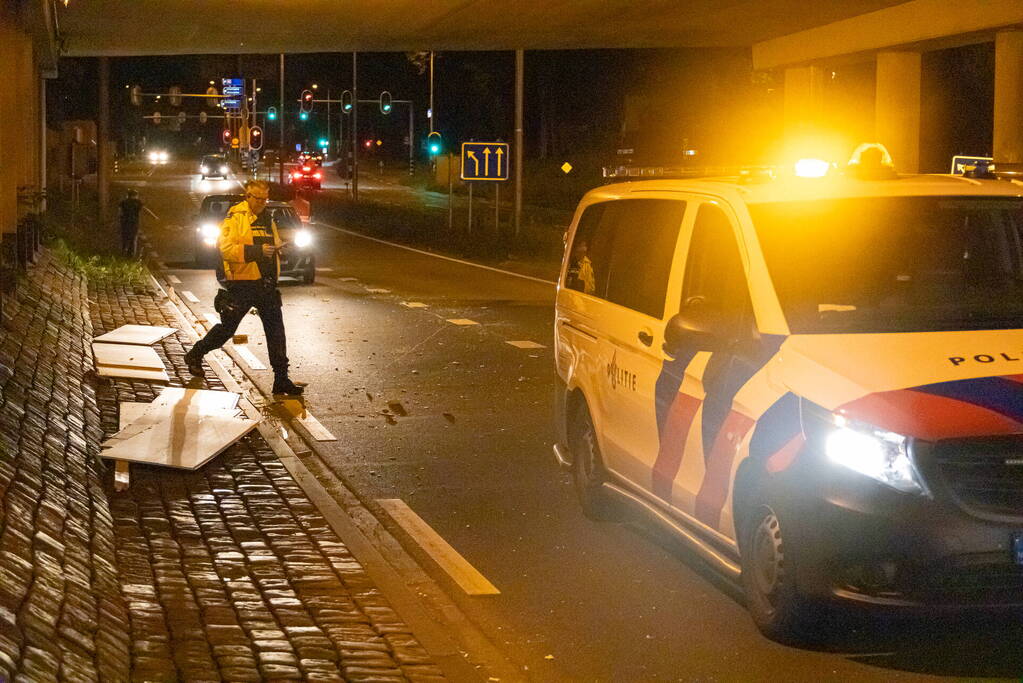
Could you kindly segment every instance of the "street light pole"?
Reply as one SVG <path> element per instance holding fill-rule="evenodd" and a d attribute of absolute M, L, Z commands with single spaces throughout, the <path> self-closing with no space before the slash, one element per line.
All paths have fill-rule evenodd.
<path fill-rule="evenodd" d="M 280 105 L 278 114 L 280 123 L 280 143 L 278 152 L 279 174 L 279 185 L 284 186 L 284 151 L 285 147 L 284 108 L 284 54 L 280 53 L 279 76 L 279 101 Z"/>
<path fill-rule="evenodd" d="M 522 176 L 523 152 L 523 129 L 524 51 L 520 49 L 515 52 L 516 73 L 515 78 L 515 159 L 514 236 L 517 242 L 520 235 L 522 204 Z"/>
<path fill-rule="evenodd" d="M 358 200 L 358 167 L 357 120 L 357 105 L 353 105 L 352 112 L 352 195 L 353 202 Z M 357 79 L 357 52 L 352 52 L 352 88 L 353 102 L 358 102 Z"/>

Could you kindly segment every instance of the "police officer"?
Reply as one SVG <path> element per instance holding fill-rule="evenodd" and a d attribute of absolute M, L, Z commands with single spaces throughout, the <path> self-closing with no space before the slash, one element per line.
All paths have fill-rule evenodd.
<path fill-rule="evenodd" d="M 257 308 L 266 337 L 270 362 L 274 373 L 273 394 L 300 395 L 304 389 L 289 378 L 281 298 L 277 286 L 279 271 L 279 253 L 283 245 L 270 212 L 265 210 L 269 195 L 269 185 L 266 181 L 250 180 L 246 185 L 245 200 L 231 208 L 221 226 L 218 244 L 222 259 L 223 281 L 228 294 L 226 303 L 222 308 L 220 322 L 185 355 L 185 361 L 192 375 L 203 376 L 202 357 L 213 350 L 219 348 L 233 336 L 245 314 L 252 308 Z"/>
<path fill-rule="evenodd" d="M 140 216 L 143 205 L 135 189 L 129 189 L 124 199 L 119 203 L 120 215 L 120 225 L 122 252 L 125 257 L 134 258 L 137 252 L 137 239 L 139 228 Z"/>

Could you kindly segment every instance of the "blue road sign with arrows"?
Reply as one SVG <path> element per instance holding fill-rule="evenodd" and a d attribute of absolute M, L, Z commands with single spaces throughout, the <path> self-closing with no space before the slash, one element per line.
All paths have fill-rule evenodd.
<path fill-rule="evenodd" d="M 509 177 L 510 156 L 508 143 L 492 142 L 463 142 L 462 146 L 461 165 L 461 179 L 473 181 L 506 181 Z"/>

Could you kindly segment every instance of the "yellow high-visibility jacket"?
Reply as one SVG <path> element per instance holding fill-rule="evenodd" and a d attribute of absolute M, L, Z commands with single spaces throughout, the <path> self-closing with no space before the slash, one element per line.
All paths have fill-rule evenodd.
<path fill-rule="evenodd" d="M 251 225 L 258 217 L 250 211 L 247 201 L 242 201 L 231 208 L 221 225 L 218 246 L 222 257 L 225 280 L 230 281 L 257 281 L 262 278 L 256 261 L 261 257 L 261 246 L 256 247 L 254 237 L 272 237 L 274 245 L 279 247 L 282 243 L 275 222 L 271 220 L 271 235 L 265 234 L 265 228 Z M 279 258 L 275 256 L 274 261 L 278 277 L 280 269 Z"/>

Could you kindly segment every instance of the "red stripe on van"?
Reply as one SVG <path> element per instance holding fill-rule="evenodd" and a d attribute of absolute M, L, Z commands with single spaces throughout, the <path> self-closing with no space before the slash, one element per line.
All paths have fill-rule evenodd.
<path fill-rule="evenodd" d="M 678 391 L 670 408 L 660 439 L 659 451 L 652 472 L 652 489 L 655 494 L 665 500 L 670 501 L 673 482 L 680 468 L 691 424 L 703 400 Z"/>
<path fill-rule="evenodd" d="M 803 434 L 799 433 L 790 440 L 784 446 L 767 458 L 765 465 L 766 470 L 770 473 L 774 474 L 785 470 L 792 465 L 806 441 Z"/>
<path fill-rule="evenodd" d="M 999 413 L 975 404 L 953 398 L 907 389 L 871 394 L 841 406 L 837 413 L 896 433 L 932 441 L 947 438 L 1019 433 L 1023 428 L 1019 422 Z"/>
<path fill-rule="evenodd" d="M 733 410 L 727 416 L 718 434 L 706 463 L 706 472 L 696 499 L 695 510 L 696 517 L 710 527 L 717 529 L 720 523 L 721 512 L 729 492 L 732 466 L 740 444 L 755 423 L 754 419 Z"/>

